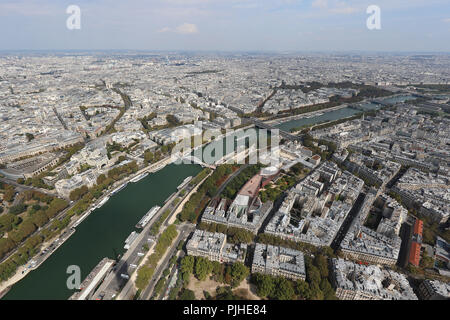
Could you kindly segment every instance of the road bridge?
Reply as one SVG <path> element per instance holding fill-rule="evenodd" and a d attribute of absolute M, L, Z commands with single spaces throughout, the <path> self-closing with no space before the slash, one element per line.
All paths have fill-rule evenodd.
<path fill-rule="evenodd" d="M 217 169 L 216 168 L 216 166 L 209 164 L 208 164 L 204 162 L 198 158 L 194 156 L 188 155 L 182 158 L 183 163 L 189 162 L 187 163 L 193 163 L 201 165 L 203 167 L 207 167 L 213 170 Z"/>
<path fill-rule="evenodd" d="M 248 122 L 254 124 L 256 127 L 264 129 L 269 130 L 269 131 L 278 129 L 281 137 L 287 140 L 294 141 L 302 141 L 302 137 L 300 136 L 294 135 L 278 128 L 276 128 L 255 118 L 251 118 L 247 120 Z"/>

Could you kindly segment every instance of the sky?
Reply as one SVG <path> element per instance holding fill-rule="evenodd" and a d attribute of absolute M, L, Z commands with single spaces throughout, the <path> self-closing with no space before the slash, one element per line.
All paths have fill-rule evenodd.
<path fill-rule="evenodd" d="M 438 52 L 450 52 L 450 0 L 213 0 L 0 0 L 0 50 L 100 50 L 197 51 L 263 51 L 274 52 L 313 51 Z M 366 23 L 370 15 L 366 11 L 369 5 L 377 5 L 380 9 L 381 30 L 368 30 Z M 80 7 L 80 29 L 67 29 L 67 20 L 72 16 L 65 11 L 71 4 Z"/>

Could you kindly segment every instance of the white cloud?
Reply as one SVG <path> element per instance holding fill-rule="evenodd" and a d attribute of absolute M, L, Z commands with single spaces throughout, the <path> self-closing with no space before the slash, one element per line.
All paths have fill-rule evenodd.
<path fill-rule="evenodd" d="M 163 33 L 172 32 L 180 34 L 193 34 L 198 33 L 198 27 L 194 24 L 189 23 L 185 23 L 173 29 L 169 27 L 165 27 L 161 29 L 158 30 L 159 33 Z"/>
<path fill-rule="evenodd" d="M 195 24 L 185 23 L 176 28 L 175 31 L 176 32 L 180 34 L 193 34 L 198 33 L 198 29 L 196 25 Z"/>
<path fill-rule="evenodd" d="M 157 31 L 160 33 L 170 32 L 171 30 L 171 28 L 167 27 L 165 27 Z"/>

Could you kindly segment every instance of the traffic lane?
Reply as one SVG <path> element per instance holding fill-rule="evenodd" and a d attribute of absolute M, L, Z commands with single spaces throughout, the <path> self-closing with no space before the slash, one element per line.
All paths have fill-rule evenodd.
<path fill-rule="evenodd" d="M 158 268 L 156 272 L 154 277 L 152 277 L 150 284 L 141 296 L 143 300 L 149 300 L 151 296 L 150 294 L 152 293 L 157 281 L 161 276 L 162 273 L 167 266 L 170 259 L 176 251 L 177 247 L 181 240 L 182 240 L 186 239 L 188 235 L 192 232 L 192 226 L 190 225 L 186 225 L 180 228 L 182 228 L 182 229 L 177 241 L 175 241 L 174 245 L 173 245 L 163 261 L 163 262 Z"/>
<path fill-rule="evenodd" d="M 144 237 L 142 241 L 133 249 L 133 253 L 125 260 L 121 260 L 121 264 L 118 266 L 118 270 L 115 271 L 116 275 L 112 280 L 108 288 L 119 291 L 124 287 L 128 280 L 121 277 L 121 274 L 125 274 L 129 276 L 137 269 L 130 265 L 136 265 L 139 263 L 139 259 L 141 258 L 138 254 L 141 250 L 142 247 L 147 240 L 148 243 L 147 237 Z"/>
<path fill-rule="evenodd" d="M 160 296 L 160 300 L 164 298 L 164 297 L 170 293 L 168 291 L 170 283 L 178 267 L 177 263 L 175 263 L 168 278 L 165 288 L 161 294 Z M 180 259 L 182 259 L 185 255 L 184 251 L 182 249 L 180 253 L 178 256 L 177 260 Z"/>

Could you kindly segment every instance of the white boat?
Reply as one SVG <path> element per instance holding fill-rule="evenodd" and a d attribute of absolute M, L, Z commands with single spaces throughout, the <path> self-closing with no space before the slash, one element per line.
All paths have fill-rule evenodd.
<path fill-rule="evenodd" d="M 91 209 L 89 210 L 80 218 L 78 220 L 73 226 L 73 228 L 75 228 L 88 217 L 93 210 L 94 209 Z"/>
<path fill-rule="evenodd" d="M 130 180 L 133 183 L 135 183 L 143 179 L 148 176 L 148 173 L 144 173 Z"/>
<path fill-rule="evenodd" d="M 194 177 L 190 176 L 186 178 L 177 188 L 179 190 L 180 190 L 186 186 L 188 182 L 189 183 L 192 179 Z"/>
<path fill-rule="evenodd" d="M 105 197 L 96 207 L 98 209 L 102 207 L 110 198 L 109 196 Z"/>
<path fill-rule="evenodd" d="M 136 228 L 144 228 L 154 216 L 157 213 L 161 207 L 157 206 L 155 206 L 148 211 L 138 223 L 136 226 Z"/>
<path fill-rule="evenodd" d="M 119 192 L 124 189 L 127 185 L 129 183 L 126 183 L 121 186 L 117 188 L 113 191 L 112 192 L 113 195 Z"/>
<path fill-rule="evenodd" d="M 127 250 L 131 247 L 132 243 L 136 240 L 139 235 L 140 234 L 134 231 L 128 236 L 129 237 L 125 240 L 125 244 L 124 249 Z"/>

